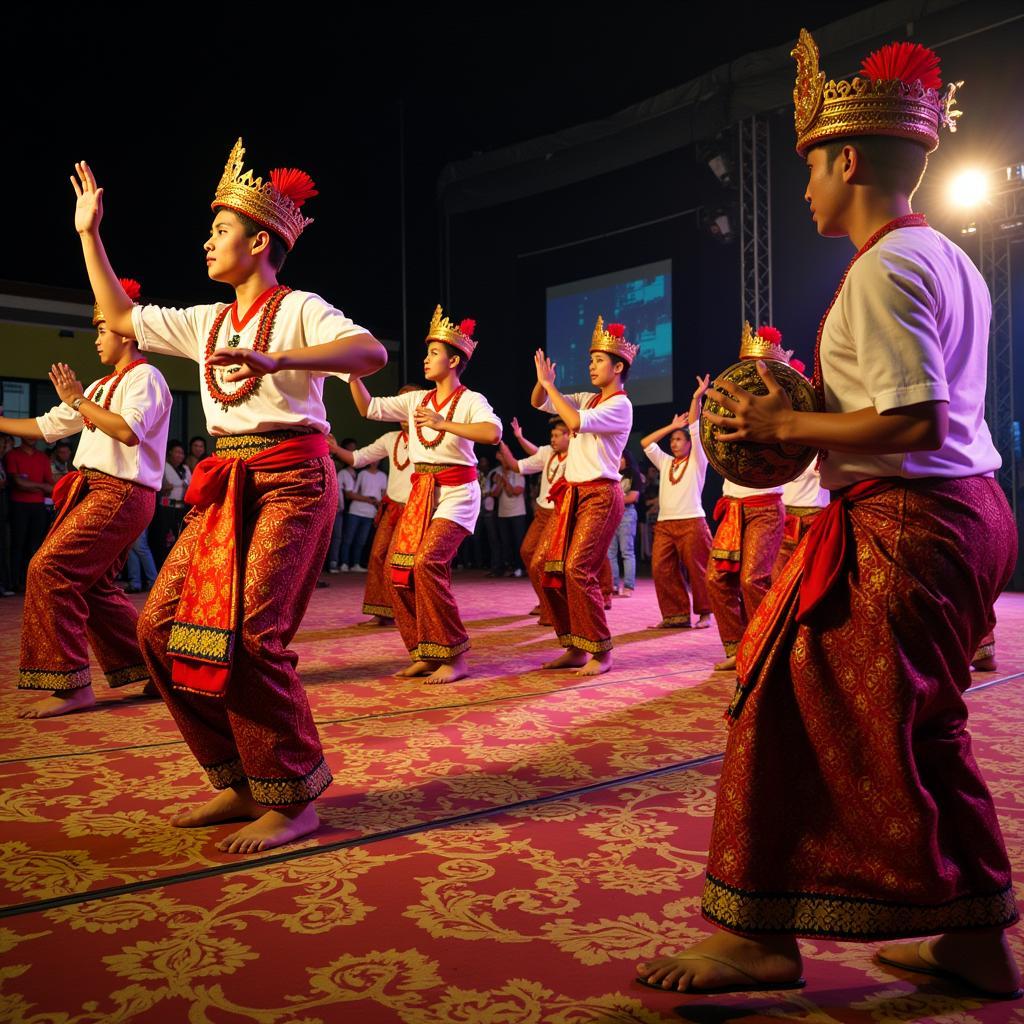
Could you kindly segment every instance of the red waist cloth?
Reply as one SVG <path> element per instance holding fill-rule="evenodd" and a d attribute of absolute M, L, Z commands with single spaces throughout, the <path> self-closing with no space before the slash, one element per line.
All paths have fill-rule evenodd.
<path fill-rule="evenodd" d="M 172 658 L 172 681 L 176 689 L 223 697 L 229 681 L 240 606 L 242 505 L 246 475 L 249 470 L 281 470 L 328 454 L 326 439 L 318 433 L 289 439 L 247 458 L 215 456 L 197 464 L 184 500 L 203 510 L 202 524 L 172 625 L 168 651 Z"/>
<path fill-rule="evenodd" d="M 777 494 L 766 494 L 739 498 L 726 496 L 721 497 L 716 504 L 713 515 L 716 522 L 720 521 L 716 530 L 711 554 L 719 571 L 726 572 L 739 572 L 741 561 L 743 522 L 742 508 L 770 505 L 780 503 L 782 498 Z"/>
<path fill-rule="evenodd" d="M 477 481 L 477 467 L 460 465 L 439 467 L 427 464 L 418 464 L 412 476 L 412 488 L 401 518 L 396 529 L 397 538 L 392 551 L 391 562 L 392 581 L 396 587 L 411 588 L 413 584 L 412 571 L 415 556 L 429 527 L 434 511 L 434 486 L 457 486 Z"/>
<path fill-rule="evenodd" d="M 79 470 L 75 470 L 66 474 L 58 480 L 54 487 L 51 495 L 56 513 L 51 529 L 56 528 L 59 524 L 83 497 L 88 488 L 87 477 Z"/>
<path fill-rule="evenodd" d="M 563 477 L 550 487 L 549 496 L 555 504 L 555 521 L 549 535 L 542 576 L 542 587 L 558 590 L 564 587 L 565 559 L 572 536 L 577 504 L 581 492 L 607 486 L 620 486 L 619 482 L 603 479 L 578 483 L 569 483 Z"/>

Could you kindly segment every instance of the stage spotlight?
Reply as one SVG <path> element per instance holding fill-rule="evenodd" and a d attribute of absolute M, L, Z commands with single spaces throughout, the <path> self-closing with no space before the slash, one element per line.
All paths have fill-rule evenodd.
<path fill-rule="evenodd" d="M 963 172 L 953 179 L 950 185 L 949 192 L 950 201 L 955 205 L 962 208 L 970 208 L 978 206 L 987 198 L 989 191 L 987 176 L 981 171 L 973 169 Z"/>
<path fill-rule="evenodd" d="M 718 209 L 711 212 L 706 218 L 706 227 L 710 235 L 721 243 L 729 243 L 735 238 L 735 230 L 730 212 L 725 209 Z"/>
<path fill-rule="evenodd" d="M 701 156 L 719 183 L 724 187 L 729 188 L 733 186 L 735 170 L 733 161 L 729 154 L 727 149 L 720 140 L 717 140 L 702 150 Z"/>

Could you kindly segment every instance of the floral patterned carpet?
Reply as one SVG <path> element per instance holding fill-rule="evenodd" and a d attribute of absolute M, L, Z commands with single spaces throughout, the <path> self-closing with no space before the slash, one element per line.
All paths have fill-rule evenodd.
<path fill-rule="evenodd" d="M 686 945 L 703 932 L 698 905 L 731 680 L 709 670 L 720 654 L 715 631 L 647 631 L 658 616 L 649 580 L 610 613 L 618 644 L 614 672 L 590 681 L 535 669 L 554 649 L 551 636 L 523 614 L 534 602 L 525 580 L 490 581 L 466 572 L 455 581 L 473 640 L 473 677 L 444 689 L 390 677 L 406 660 L 395 632 L 358 626 L 358 577 L 332 577 L 330 589 L 317 591 L 294 647 L 336 781 L 320 803 L 323 829 L 304 842 L 252 858 L 232 858 L 212 848 L 226 827 L 179 831 L 164 824 L 167 813 L 193 804 L 207 787 L 161 704 L 99 686 L 96 710 L 44 722 L 19 721 L 15 713 L 29 697 L 14 690 L 22 602 L 0 600 L 0 644 L 9 667 L 0 698 L 0 1021 L 24 1024 L 105 1024 L 109 1021 L 309 1024 L 333 1021 L 492 1024 L 789 1020 L 823 1022 L 1024 1022 L 1024 1006 L 968 998 L 940 982 L 925 985 L 871 963 L 871 946 L 805 942 L 807 989 L 799 992 L 701 998 L 649 991 L 631 982 L 636 961 Z M 970 701 L 972 732 L 1019 872 L 1024 848 L 1024 704 L 1024 595 L 1008 594 L 999 601 L 998 672 L 978 675 Z"/>

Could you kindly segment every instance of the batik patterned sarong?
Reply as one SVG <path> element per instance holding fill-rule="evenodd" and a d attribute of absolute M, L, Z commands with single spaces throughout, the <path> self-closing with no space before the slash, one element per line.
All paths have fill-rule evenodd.
<path fill-rule="evenodd" d="M 149 679 L 136 637 L 137 612 L 115 581 L 136 538 L 147 527 L 155 506 L 155 491 L 94 470 L 78 472 L 60 491 L 56 519 L 44 542 L 30 562 L 27 579 L 21 645 L 19 688 L 66 692 L 91 685 L 87 644 L 91 645 L 110 685 L 116 687 Z"/>
<path fill-rule="evenodd" d="M 808 531 L 822 511 L 822 507 L 785 506 L 783 537 L 775 563 L 772 570 L 772 580 L 777 579 L 794 552 L 799 542 Z"/>
<path fill-rule="evenodd" d="M 741 499 L 721 499 L 731 504 L 714 537 L 707 570 L 708 595 L 726 654 L 730 656 L 735 653 L 747 624 L 771 585 L 771 573 L 781 542 L 783 527 L 783 506 L 778 495 Z"/>
<path fill-rule="evenodd" d="M 1016 564 L 1016 530 L 1005 497 L 991 477 L 946 481 L 866 481 L 837 498 L 801 544 L 752 621 L 737 657 L 740 682 L 719 787 L 702 908 L 706 918 L 732 931 L 868 940 L 1007 926 L 1017 919 L 1008 862 L 991 798 L 972 754 L 963 693 L 971 683 L 970 659 L 994 621 L 993 604 Z"/>
<path fill-rule="evenodd" d="M 542 611 L 544 607 L 543 586 L 541 576 L 543 567 L 541 563 L 540 573 L 533 567 L 534 557 L 548 524 L 554 516 L 554 510 L 537 507 L 534 512 L 534 516 L 525 535 L 520 548 L 520 556 L 522 563 L 526 568 L 528 576 L 536 594 Z"/>
<path fill-rule="evenodd" d="M 190 511 L 181 535 L 162 567 L 139 621 L 139 642 L 151 674 L 187 743 L 217 789 L 247 781 L 256 802 L 271 807 L 312 801 L 331 781 L 304 689 L 296 671 L 297 656 L 289 647 L 314 590 L 326 554 L 337 506 L 337 478 L 329 457 L 320 456 L 280 470 L 247 470 L 239 503 L 241 572 L 239 620 L 230 679 L 222 699 L 172 688 L 168 642 L 191 561 L 195 555 L 202 524 L 202 512 Z"/>
<path fill-rule="evenodd" d="M 711 610 L 706 581 L 707 566 L 712 540 L 706 520 L 701 518 L 659 521 L 655 526 L 652 550 L 652 571 L 659 608 L 664 622 L 673 625 L 689 625 L 691 620 L 691 600 L 687 588 L 687 580 L 692 591 L 692 612 L 698 615 L 708 614 Z"/>

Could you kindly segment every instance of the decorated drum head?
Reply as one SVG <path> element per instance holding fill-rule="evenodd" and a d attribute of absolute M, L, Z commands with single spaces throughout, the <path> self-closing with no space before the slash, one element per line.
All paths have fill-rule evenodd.
<path fill-rule="evenodd" d="M 788 482 L 799 476 L 815 457 L 817 450 L 810 446 L 775 443 L 739 442 L 726 442 L 716 439 L 719 428 L 702 415 L 700 426 L 701 441 L 711 466 L 723 476 L 734 483 L 751 488 L 771 488 Z M 819 411 L 816 394 L 808 380 L 787 364 L 776 360 L 767 359 L 766 364 L 789 397 L 795 411 Z M 754 359 L 745 359 L 734 364 L 717 377 L 719 381 L 734 384 L 756 395 L 767 395 L 767 388 L 759 374 Z M 733 413 L 707 395 L 703 410 L 719 416 L 732 417 Z"/>

